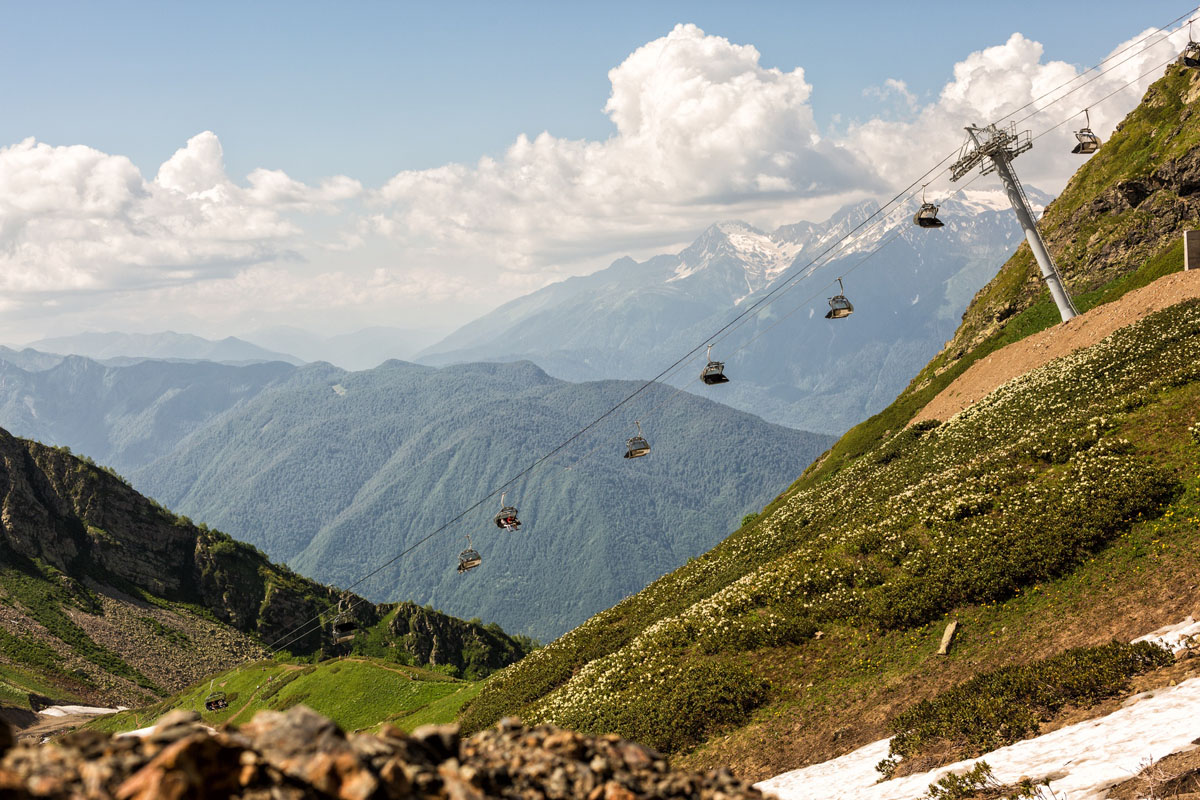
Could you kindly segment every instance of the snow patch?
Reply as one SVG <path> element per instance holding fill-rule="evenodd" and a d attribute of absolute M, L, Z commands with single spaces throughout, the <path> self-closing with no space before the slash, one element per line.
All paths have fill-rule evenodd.
<path fill-rule="evenodd" d="M 970 759 L 922 773 L 880 783 L 875 764 L 888 756 L 889 739 L 877 741 L 836 759 L 778 775 L 755 785 L 762 791 L 784 800 L 912 800 L 923 795 L 931 785 L 950 773 L 961 774 L 983 759 L 1000 783 L 1016 783 L 1027 776 L 1036 780 L 1051 776 L 1050 787 L 1055 796 L 1067 800 L 1101 800 L 1112 786 L 1137 774 L 1148 764 L 1176 752 L 1194 749 L 1200 730 L 1200 677 L 1131 697 L 1119 710 L 987 753 L 979 759 Z M 1178 652 L 1184 649 L 1188 637 L 1200 634 L 1200 624 L 1190 617 L 1180 623 L 1162 628 L 1133 641 L 1155 641 Z"/>
<path fill-rule="evenodd" d="M 77 705 L 58 705 L 45 708 L 38 712 L 40 716 L 61 717 L 71 715 L 98 715 L 114 713 L 121 711 L 127 710 L 128 707 L 120 706 L 113 708 L 97 707 Z"/>
<path fill-rule="evenodd" d="M 1200 623 L 1189 615 L 1185 620 L 1174 625 L 1166 626 L 1132 641 L 1137 642 L 1148 641 L 1170 650 L 1177 655 L 1187 649 L 1187 642 L 1192 636 L 1200 637 Z"/>

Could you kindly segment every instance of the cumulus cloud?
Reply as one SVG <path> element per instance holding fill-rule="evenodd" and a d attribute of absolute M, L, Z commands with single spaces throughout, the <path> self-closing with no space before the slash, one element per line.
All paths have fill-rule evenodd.
<path fill-rule="evenodd" d="M 952 79 L 945 84 L 935 101 L 913 108 L 913 113 L 902 119 L 876 119 L 850 126 L 837 141 L 869 164 L 871 171 L 895 188 L 904 187 L 921 173 L 916 167 L 929 168 L 965 141 L 964 125 L 985 125 L 1028 105 L 1009 119 L 1039 138 L 1033 150 L 1021 157 L 1016 166 L 1023 180 L 1055 194 L 1080 164 L 1079 157 L 1068 154 L 1075 141 L 1072 131 L 1084 125 L 1083 109 L 1089 108 L 1092 128 L 1105 139 L 1161 74 L 1163 65 L 1177 55 L 1188 39 L 1185 28 L 1167 36 L 1150 29 L 1114 47 L 1102 69 L 1088 72 L 1061 61 L 1043 62 L 1043 45 L 1014 32 L 1004 44 L 972 53 L 954 66 Z M 938 179 L 943 188 L 949 185 L 945 174 Z"/>
<path fill-rule="evenodd" d="M 80 145 L 56 147 L 30 139 L 0 150 L 0 303 L 17 319 L 44 316 L 49 303 L 63 326 L 122 327 L 120 315 L 133 315 L 149 327 L 189 312 L 237 328 L 239 319 L 300 314 L 306 320 L 357 319 L 363 324 L 418 319 L 421 306 L 456 315 L 454 322 L 563 276 L 589 271 L 627 253 L 642 256 L 680 246 L 713 221 L 738 217 L 766 226 L 799 220 L 803 211 L 866 196 L 885 197 L 961 144 L 964 124 L 988 122 L 1037 99 L 1030 112 L 1046 108 L 1020 125 L 1039 133 L 1070 117 L 1017 162 L 1024 181 L 1055 193 L 1081 161 L 1068 153 L 1083 108 L 1090 107 L 1092 126 L 1105 139 L 1186 40 L 1186 32 L 1129 39 L 1104 74 L 1056 104 L 1049 103 L 1093 77 L 1062 61 L 1045 61 L 1042 45 L 1019 34 L 957 62 L 936 98 L 924 103 L 898 78 L 870 90 L 888 109 L 877 118 L 820 132 L 809 105 L 814 91 L 801 69 L 765 68 L 755 47 L 707 34 L 692 24 L 680 26 L 639 48 L 609 72 L 611 94 L 603 109 L 614 131 L 602 141 L 564 139 L 549 132 L 520 137 L 498 158 L 399 173 L 380 187 L 366 190 L 354 179 L 337 175 L 311 186 L 278 170 L 256 169 L 238 183 L 228 177 L 218 136 L 206 131 L 192 138 L 147 180 L 129 159 Z M 943 175 L 931 196 L 949 187 Z"/>
<path fill-rule="evenodd" d="M 661 241 L 706 224 L 745 202 L 761 202 L 764 197 L 811 197 L 872 186 L 872 178 L 851 152 L 819 136 L 809 103 L 812 90 L 800 68 L 787 72 L 761 66 L 757 49 L 706 34 L 694 25 L 678 25 L 666 36 L 642 46 L 608 74 L 613 89 L 604 110 L 614 124 L 615 134 L 605 141 L 566 140 L 544 132 L 531 139 L 522 134 L 501 158 L 398 174 L 377 193 L 381 212 L 374 218 L 374 230 L 398 241 L 497 259 L 510 270 L 538 270 L 555 261 L 611 252 L 615 241 L 637 242 L 642 235 Z"/>
<path fill-rule="evenodd" d="M 311 188 L 277 171 L 255 170 L 246 188 L 234 184 L 226 175 L 220 142 L 211 131 L 196 135 L 161 166 L 154 180 L 146 180 L 127 157 L 106 154 L 86 146 L 53 146 L 28 139 L 0 150 L 0 291 L 7 293 L 39 293 L 104 290 L 155 286 L 229 274 L 244 266 L 287 258 L 301 243 L 303 232 L 291 215 L 331 209 L 362 191 L 358 183 L 341 177 Z"/>

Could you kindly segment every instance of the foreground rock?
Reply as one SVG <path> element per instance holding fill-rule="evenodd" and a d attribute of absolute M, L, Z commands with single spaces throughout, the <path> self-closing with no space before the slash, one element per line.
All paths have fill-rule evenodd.
<path fill-rule="evenodd" d="M 280 800 L 333 797 L 348 800 L 419 798 L 545 798 L 549 800 L 633 800 L 637 798 L 697 797 L 718 800 L 762 797 L 755 789 L 721 769 L 704 775 L 670 770 L 661 754 L 615 736 L 589 737 L 550 726 L 525 727 L 515 720 L 503 720 L 497 727 L 461 741 L 455 726 L 426 726 L 409 735 L 388 726 L 379 735 L 355 734 L 348 737 L 331 721 L 300 705 L 284 713 L 263 711 L 243 728 L 213 733 L 201 725 L 195 712 L 175 711 L 163 718 L 147 737 L 113 737 L 90 730 L 73 731 L 53 744 L 6 747 L 0 735 L 0 796 L 7 798 L 95 798 L 99 800 L 146 800 L 194 798 L 246 798 Z"/>

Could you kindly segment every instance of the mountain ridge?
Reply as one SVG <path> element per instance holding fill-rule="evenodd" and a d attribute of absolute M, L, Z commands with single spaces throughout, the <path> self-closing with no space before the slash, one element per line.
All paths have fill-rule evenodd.
<path fill-rule="evenodd" d="M 66 450 L 16 438 L 0 428 L 0 593 L 5 609 L 0 616 L 0 701 L 28 704 L 24 691 L 83 699 L 95 703 L 142 703 L 188 684 L 235 662 L 265 657 L 271 646 L 283 646 L 288 654 L 311 656 L 335 650 L 328 622 L 339 605 L 363 630 L 374 629 L 371 639 L 354 646 L 380 656 L 403 653 L 416 662 L 449 666 L 477 677 L 520 657 L 531 643 L 509 637 L 497 626 L 463 621 L 411 604 L 376 605 L 346 592 L 314 582 L 269 561 L 262 552 L 204 525 L 197 526 L 139 495 L 122 478 Z"/>
<path fill-rule="evenodd" d="M 825 286 L 808 296 L 796 291 L 732 329 L 715 343 L 714 357 L 725 361 L 734 382 L 719 389 L 722 402 L 792 427 L 838 434 L 885 405 L 953 333 L 969 298 L 1022 237 L 1009 209 L 985 192 L 975 191 L 943 203 L 944 229 L 934 232 L 915 229 L 906 217 L 893 216 L 820 268 Z M 785 225 L 768 234 L 741 221 L 716 222 L 679 253 L 658 255 L 640 263 L 624 258 L 591 275 L 567 279 L 512 301 L 466 325 L 416 356 L 418 361 L 436 365 L 477 360 L 531 360 L 555 376 L 570 380 L 655 376 L 680 353 L 696 347 L 715 330 L 723 330 L 736 312 L 788 281 L 795 283 L 808 264 L 880 208 L 874 200 L 847 205 L 823 222 Z M 836 290 L 832 275 L 846 275 L 846 289 L 860 313 L 832 328 L 813 320 L 825 314 L 824 297 Z M 852 273 L 878 245 L 888 247 L 868 268 L 888 260 L 880 278 L 864 283 Z M 702 366 L 694 357 L 686 369 L 668 378 L 673 384 L 705 395 L 712 391 L 688 385 Z M 897 296 L 911 300 L 909 309 L 896 309 Z M 1037 203 L 1046 198 L 1031 189 Z"/>

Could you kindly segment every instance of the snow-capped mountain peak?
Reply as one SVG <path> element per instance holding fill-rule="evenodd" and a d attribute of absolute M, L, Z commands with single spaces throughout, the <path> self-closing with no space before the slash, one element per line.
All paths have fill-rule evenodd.
<path fill-rule="evenodd" d="M 679 254 L 680 263 L 668 283 L 684 280 L 717 264 L 728 268 L 736 264 L 736 269 L 744 274 L 747 284 L 747 293 L 755 291 L 771 281 L 790 265 L 801 248 L 800 243 L 783 240 L 740 221 L 728 221 L 712 225 L 690 246 Z"/>

